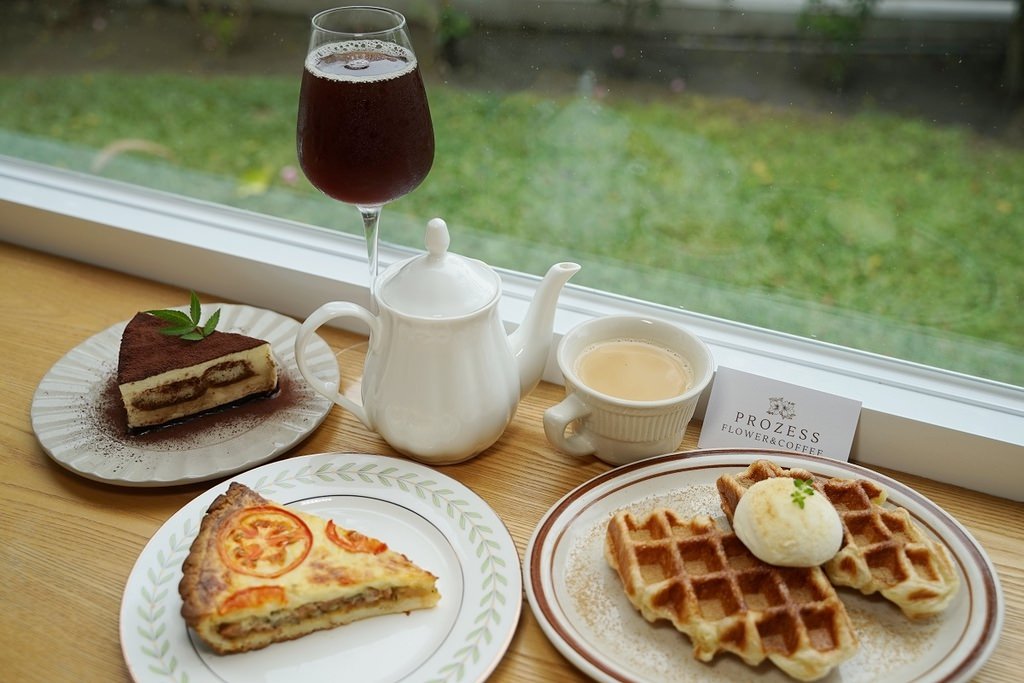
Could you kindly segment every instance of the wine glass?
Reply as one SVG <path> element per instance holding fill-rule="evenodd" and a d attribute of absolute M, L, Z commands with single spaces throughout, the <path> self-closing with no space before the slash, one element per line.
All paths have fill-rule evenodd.
<path fill-rule="evenodd" d="M 371 302 L 378 269 L 378 234 L 382 205 L 408 194 L 422 182 L 432 166 L 434 154 L 434 134 L 426 94 L 403 14 L 389 9 L 373 7 L 342 7 L 322 11 L 312 18 L 311 34 L 300 90 L 297 125 L 297 149 L 299 163 L 309 181 L 328 196 L 357 207 L 362 216 L 369 260 Z"/>

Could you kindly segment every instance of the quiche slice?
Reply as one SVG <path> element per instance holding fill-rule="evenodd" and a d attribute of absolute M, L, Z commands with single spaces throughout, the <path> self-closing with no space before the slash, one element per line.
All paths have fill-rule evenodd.
<path fill-rule="evenodd" d="M 183 576 L 179 585 L 184 620 L 209 647 L 219 654 L 244 652 L 369 617 L 432 607 L 441 599 L 435 585 L 436 577 L 381 541 L 335 524 L 332 520 L 289 509 L 268 500 L 240 483 L 234 483 L 210 505 L 183 565 Z"/>

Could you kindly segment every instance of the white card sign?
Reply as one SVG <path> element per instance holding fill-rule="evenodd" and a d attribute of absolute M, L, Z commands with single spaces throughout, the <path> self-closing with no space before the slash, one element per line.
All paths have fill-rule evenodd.
<path fill-rule="evenodd" d="M 698 443 L 699 448 L 746 447 L 784 450 L 804 454 L 818 455 L 844 461 L 849 459 L 854 434 L 862 404 L 858 401 L 725 367 L 718 367 Z"/>

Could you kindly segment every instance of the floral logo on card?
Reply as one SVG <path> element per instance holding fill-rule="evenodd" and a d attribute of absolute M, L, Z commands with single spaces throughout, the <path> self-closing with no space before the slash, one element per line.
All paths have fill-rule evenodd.
<path fill-rule="evenodd" d="M 785 400 L 785 397 L 769 397 L 769 408 L 767 412 L 768 415 L 776 415 L 785 420 L 790 420 L 796 418 L 795 402 Z"/>

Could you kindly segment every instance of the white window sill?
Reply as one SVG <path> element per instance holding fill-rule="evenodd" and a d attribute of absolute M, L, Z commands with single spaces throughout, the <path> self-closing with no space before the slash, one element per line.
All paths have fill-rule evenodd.
<path fill-rule="evenodd" d="M 367 303 L 365 250 L 360 240 L 268 217 L 0 156 L 0 240 L 270 309 L 301 319 L 322 303 L 337 298 Z M 712 347 L 716 363 L 859 400 L 863 405 L 851 459 L 859 463 L 888 467 L 1017 500 L 1024 500 L 1024 389 L 905 362 L 576 287 L 570 282 L 560 299 L 555 332 L 559 336 L 576 323 L 593 316 L 620 312 L 647 313 L 677 322 L 695 331 Z M 539 277 L 502 271 L 504 289 L 501 312 L 510 327 L 521 319 Z M 407 252 L 381 245 L 382 264 L 407 256 Z M 544 378 L 561 383 L 553 361 Z M 174 265 L 184 261 L 194 265 L 185 273 Z"/>

